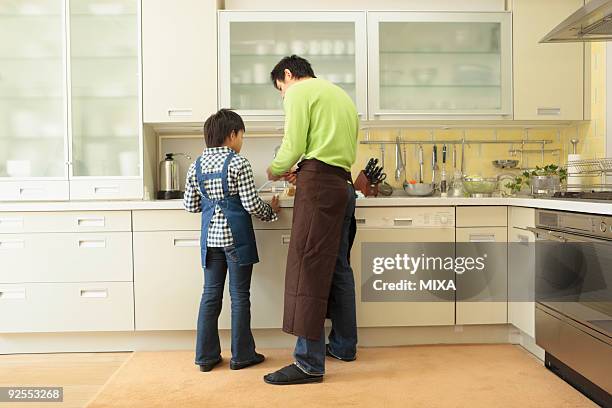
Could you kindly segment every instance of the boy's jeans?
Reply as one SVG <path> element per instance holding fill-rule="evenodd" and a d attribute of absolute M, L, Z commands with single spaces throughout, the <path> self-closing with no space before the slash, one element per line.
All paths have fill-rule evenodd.
<path fill-rule="evenodd" d="M 218 360 L 221 353 L 218 330 L 218 318 L 221 311 L 226 274 L 229 268 L 229 289 L 231 300 L 231 343 L 232 361 L 239 363 L 250 361 L 255 357 L 255 344 L 250 326 L 250 284 L 253 265 L 240 266 L 237 253 L 233 246 L 227 247 L 208 247 L 206 263 L 203 294 L 201 299 L 197 325 L 197 331 L 195 363 L 199 365 Z"/>
<path fill-rule="evenodd" d="M 331 286 L 328 308 L 332 324 L 332 328 L 329 337 L 330 352 L 335 356 L 346 359 L 351 359 L 355 357 L 357 340 L 355 295 L 355 285 L 353 271 L 348 261 L 350 223 L 355 209 L 355 192 L 353 187 L 350 183 L 347 187 L 349 199 L 345 213 L 342 233 L 339 251 Z M 298 337 L 294 353 L 297 365 L 304 371 L 310 374 L 324 374 L 326 349 L 325 336 L 325 331 L 323 327 L 321 338 L 317 341 L 308 340 L 302 337 Z"/>

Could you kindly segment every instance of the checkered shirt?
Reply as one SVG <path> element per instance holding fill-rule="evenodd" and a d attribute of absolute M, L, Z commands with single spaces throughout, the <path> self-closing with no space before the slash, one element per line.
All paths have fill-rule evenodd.
<path fill-rule="evenodd" d="M 237 154 L 231 160 L 228 167 L 228 187 L 230 195 L 238 194 L 245 210 L 263 221 L 277 221 L 277 216 L 269 204 L 265 202 L 258 196 L 255 186 L 252 169 L 248 160 Z M 207 246 L 212 247 L 225 247 L 233 244 L 233 237 L 226 218 L 217 204 L 215 210 L 208 227 Z M 195 161 L 190 167 L 187 173 L 184 200 L 184 207 L 188 212 L 197 213 L 202 211 L 201 203 L 202 193 L 197 181 Z M 205 149 L 202 155 L 202 174 L 221 172 L 226 158 L 233 150 L 224 146 Z M 216 200 L 224 198 L 221 178 L 204 181 L 206 191 L 211 199 Z"/>

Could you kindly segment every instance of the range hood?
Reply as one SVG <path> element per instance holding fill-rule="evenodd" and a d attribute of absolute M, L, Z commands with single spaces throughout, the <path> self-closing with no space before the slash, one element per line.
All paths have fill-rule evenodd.
<path fill-rule="evenodd" d="M 603 41 L 612 40 L 612 0 L 591 0 L 566 19 L 543 38 L 539 43 L 578 42 Z"/>

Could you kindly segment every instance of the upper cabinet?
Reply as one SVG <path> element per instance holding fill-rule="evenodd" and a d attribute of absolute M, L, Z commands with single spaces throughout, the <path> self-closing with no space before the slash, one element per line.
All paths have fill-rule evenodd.
<path fill-rule="evenodd" d="M 583 0 L 554 0 L 554 7 L 549 0 L 512 0 L 512 6 L 514 30 L 514 120 L 585 120 L 585 83 L 584 51 L 585 47 L 583 43 L 541 44 L 538 42 L 553 28 L 583 5 Z"/>
<path fill-rule="evenodd" d="M 181 122 L 202 122 L 217 109 L 217 10 L 215 1 L 189 0 L 145 0 L 142 5 L 143 53 L 144 121 L 148 123 Z"/>
<path fill-rule="evenodd" d="M 511 118 L 512 110 L 512 37 L 511 16 L 508 12 L 495 13 L 369 12 L 368 17 L 369 84 L 369 118 L 375 120 L 385 119 L 436 118 Z"/>
<path fill-rule="evenodd" d="M 41 200 L 142 198 L 142 138 L 140 62 L 140 0 L 16 0 L 0 3 L 0 146 L 0 200 L 20 201 Z"/>
<path fill-rule="evenodd" d="M 367 75 L 365 12 L 243 12 L 221 11 L 219 17 L 219 107 L 235 109 L 248 119 L 277 120 L 283 118 L 281 94 L 272 86 L 270 73 L 275 65 L 285 56 L 295 54 L 305 58 L 310 62 L 317 77 L 325 78 L 343 88 L 353 99 L 361 116 L 365 119 Z"/>
<path fill-rule="evenodd" d="M 65 4 L 63 0 L 33 1 L 0 1 L 0 200 L 43 199 L 64 200 L 68 198 L 68 153 L 66 147 L 66 87 L 64 27 Z"/>

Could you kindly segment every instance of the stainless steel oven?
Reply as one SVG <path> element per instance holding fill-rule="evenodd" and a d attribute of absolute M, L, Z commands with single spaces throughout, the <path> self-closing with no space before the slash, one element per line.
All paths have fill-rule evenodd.
<path fill-rule="evenodd" d="M 546 351 L 546 366 L 602 406 L 612 406 L 612 303 L 612 217 L 559 211 L 537 210 L 536 215 L 536 227 L 530 229 L 536 235 L 535 256 L 536 343 Z"/>

